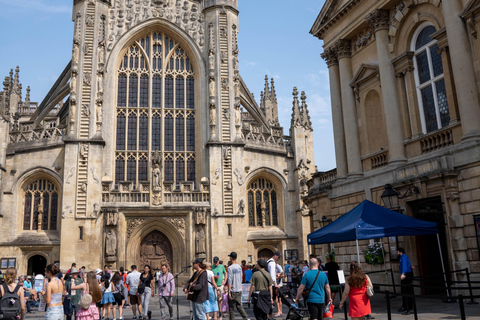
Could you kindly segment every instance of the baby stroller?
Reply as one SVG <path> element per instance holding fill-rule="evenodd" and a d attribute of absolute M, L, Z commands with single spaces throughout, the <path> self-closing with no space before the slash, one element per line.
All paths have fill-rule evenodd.
<path fill-rule="evenodd" d="M 298 308 L 293 307 L 294 300 L 296 296 L 297 290 L 289 286 L 281 286 L 277 291 L 277 293 L 280 297 L 284 305 L 288 306 L 289 310 L 286 319 L 289 320 L 301 320 L 309 317 L 308 309 L 306 307 L 303 302 L 303 300 L 297 301 Z"/>

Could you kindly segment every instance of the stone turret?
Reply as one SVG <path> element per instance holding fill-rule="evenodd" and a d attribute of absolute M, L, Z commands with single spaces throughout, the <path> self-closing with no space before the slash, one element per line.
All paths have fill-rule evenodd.
<path fill-rule="evenodd" d="M 311 119 L 309 115 L 307 103 L 306 105 L 306 98 L 307 98 L 304 91 L 302 91 L 301 96 L 301 102 L 302 100 L 301 107 L 301 118 L 303 127 L 307 130 L 309 130 L 313 131 Z"/>
<path fill-rule="evenodd" d="M 279 126 L 278 115 L 278 107 L 273 77 L 271 80 L 271 87 L 269 87 L 268 78 L 266 74 L 265 79 L 265 86 L 264 91 L 261 92 L 261 97 L 260 106 L 264 113 L 266 117 L 269 124 L 273 126 Z"/>
<path fill-rule="evenodd" d="M 294 98 L 293 99 L 292 113 L 291 120 L 291 126 L 290 130 L 291 132 L 293 127 L 297 127 L 302 125 L 301 117 L 301 113 L 300 106 L 298 98 L 298 91 L 296 87 L 293 88 L 293 92 L 292 94 Z M 290 134 L 292 135 L 292 132 Z"/>

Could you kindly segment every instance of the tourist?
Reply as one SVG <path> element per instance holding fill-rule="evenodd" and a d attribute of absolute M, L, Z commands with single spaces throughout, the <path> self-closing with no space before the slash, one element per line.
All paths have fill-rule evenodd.
<path fill-rule="evenodd" d="M 302 278 L 304 277 L 306 273 L 311 270 L 307 260 L 304 260 L 302 264 L 303 264 L 302 269 L 302 274 L 303 272 Z M 311 259 L 315 259 L 317 258 L 313 258 Z"/>
<path fill-rule="evenodd" d="M 8 267 L 4 276 L 4 281 L 0 289 L 1 296 L 5 295 L 5 285 L 7 286 L 9 291 L 17 293 L 19 299 L 20 305 L 20 316 L 19 320 L 24 320 L 25 310 L 24 292 L 25 291 L 21 290 L 21 286 L 15 283 L 15 280 L 17 276 L 17 272 L 16 268 L 12 267 L 9 267 L 9 269 Z M 63 315 L 63 308 L 62 310 L 62 317 Z"/>
<path fill-rule="evenodd" d="M 296 297 L 297 302 L 300 298 L 305 289 L 309 290 L 310 292 L 306 301 L 311 320 L 321 320 L 323 315 L 323 307 L 326 301 L 331 303 L 331 296 L 327 276 L 319 270 L 319 264 L 317 258 L 312 258 L 310 261 L 310 266 L 311 270 L 304 274 L 299 288 L 298 289 Z"/>
<path fill-rule="evenodd" d="M 86 275 L 85 270 L 86 268 L 87 267 L 83 266 L 78 270 L 80 271 L 79 276 L 82 281 L 86 281 Z"/>
<path fill-rule="evenodd" d="M 128 305 L 129 307 L 128 300 L 128 287 L 126 283 L 127 274 L 128 273 L 124 272 L 124 267 L 120 267 L 120 276 L 122 277 L 123 285 L 124 283 L 123 298 L 123 308 L 126 308 Z"/>
<path fill-rule="evenodd" d="M 48 279 L 49 279 L 49 283 L 47 284 L 45 301 L 47 304 L 45 319 L 48 320 L 63 320 L 64 313 L 63 306 L 63 300 L 64 286 L 62 281 L 56 276 L 60 271 L 56 264 L 51 264 L 47 266 L 45 273 Z"/>
<path fill-rule="evenodd" d="M 101 284 L 102 280 L 102 275 L 103 273 L 101 269 L 96 269 L 95 274 L 96 274 L 96 278 L 98 283 Z"/>
<path fill-rule="evenodd" d="M 277 278 L 276 265 L 277 261 L 281 258 L 282 254 L 278 251 L 277 250 L 269 260 L 267 260 L 267 265 L 266 270 L 270 275 L 273 282 L 272 294 L 272 298 L 275 302 L 276 299 L 278 286 L 277 283 Z M 271 314 L 270 313 L 269 318 L 271 318 Z M 277 312 L 281 312 L 281 309 L 280 311 Z"/>
<path fill-rule="evenodd" d="M 214 280 L 214 275 L 212 271 L 211 270 L 211 265 L 213 265 L 209 262 L 205 262 L 206 267 L 208 287 L 208 298 L 204 303 L 206 318 L 208 320 L 209 318 L 209 313 L 213 313 L 213 320 L 217 320 L 217 313 L 219 310 L 217 300 L 217 291 L 218 289 L 215 281 Z"/>
<path fill-rule="evenodd" d="M 66 271 L 65 276 L 70 274 L 72 268 L 75 268 L 76 270 L 76 266 L 77 267 L 75 262 L 74 261 L 71 265 L 71 268 L 67 270 L 67 273 Z"/>
<path fill-rule="evenodd" d="M 267 264 L 263 258 L 257 261 L 258 272 L 253 273 L 251 280 L 251 285 L 247 302 L 248 301 L 252 301 L 253 305 L 253 309 L 256 320 L 266 320 L 268 315 L 272 313 L 273 295 L 272 297 L 273 282 L 268 272 L 264 270 Z"/>
<path fill-rule="evenodd" d="M 137 266 L 132 264 L 131 268 L 131 272 L 127 275 L 126 282 L 129 287 L 129 294 L 128 292 L 129 299 L 129 303 L 131 304 L 133 316 L 133 319 L 137 319 L 136 312 L 136 308 L 138 304 L 139 317 L 141 318 L 142 316 L 142 309 L 141 304 L 137 295 L 137 288 L 139 284 L 141 273 L 137 271 Z"/>
<path fill-rule="evenodd" d="M 332 303 L 334 302 L 335 298 L 337 292 L 339 292 L 339 283 L 338 272 L 336 271 L 340 270 L 340 268 L 338 264 L 336 262 L 332 261 L 332 256 L 328 254 L 327 258 L 327 262 L 325 266 L 325 269 L 328 273 L 328 279 L 331 290 L 332 299 Z"/>
<path fill-rule="evenodd" d="M 86 274 L 86 281 L 78 285 L 72 285 L 71 290 L 81 290 L 82 297 L 87 293 L 91 295 L 92 299 L 90 305 L 81 305 L 82 300 L 79 301 L 79 307 L 76 314 L 76 320 L 99 320 L 99 311 L 96 304 L 100 302 L 102 298 L 102 294 L 100 286 L 97 281 L 95 272 L 91 271 Z"/>
<path fill-rule="evenodd" d="M 215 256 L 213 259 L 213 265 L 211 269 L 212 273 L 213 271 L 215 281 L 220 294 L 217 295 L 217 297 L 219 309 L 221 308 L 222 300 L 222 296 L 223 288 L 228 278 L 228 274 L 225 268 L 219 258 L 219 257 Z"/>
<path fill-rule="evenodd" d="M 221 318 L 223 318 L 226 312 L 228 317 L 229 317 L 228 297 L 228 286 L 224 286 L 223 288 L 223 292 L 221 295 L 222 299 L 218 301 L 221 303 L 220 309 L 221 313 Z"/>
<path fill-rule="evenodd" d="M 151 311 L 149 311 L 149 306 L 150 298 L 154 296 L 154 277 L 151 269 L 149 265 L 144 265 L 144 271 L 141 275 L 140 279 L 140 283 L 137 289 L 137 295 L 139 295 L 141 300 L 141 305 L 143 312 L 143 318 L 148 317 L 149 320 L 151 319 Z M 143 286 L 144 288 L 142 293 L 141 291 Z"/>
<path fill-rule="evenodd" d="M 245 277 L 245 283 L 250 283 L 252 275 L 253 271 L 252 273 L 252 268 L 254 268 L 250 265 L 247 265 L 248 269 L 244 271 Z"/>
<path fill-rule="evenodd" d="M 161 320 L 166 320 L 166 313 L 165 311 L 167 305 L 168 307 L 169 315 L 169 319 L 173 320 L 173 308 L 172 299 L 174 295 L 175 285 L 174 278 L 172 274 L 168 271 L 168 267 L 165 263 L 161 267 L 161 271 L 159 276 L 157 280 L 159 295 L 160 308 L 161 316 Z"/>
<path fill-rule="evenodd" d="M 276 290 L 277 290 L 276 294 L 276 298 L 275 302 L 277 307 L 277 313 L 274 317 L 280 317 L 283 315 L 282 308 L 282 303 L 281 298 L 278 292 L 283 285 L 283 278 L 285 275 L 282 268 L 280 264 L 276 264 L 276 286 L 277 284 Z"/>
<path fill-rule="evenodd" d="M 298 265 L 298 263 L 295 259 L 293 262 L 293 264 L 290 268 L 290 271 L 292 275 L 292 285 L 294 288 L 298 288 L 299 285 L 303 276 L 303 273 L 301 269 Z"/>
<path fill-rule="evenodd" d="M 107 314 L 107 319 L 110 319 L 112 303 L 113 305 L 115 302 L 112 291 L 112 286 L 113 286 L 110 280 L 111 275 L 107 272 L 105 272 L 102 276 L 102 280 L 103 294 L 101 302 L 102 308 L 102 320 L 105 319 L 105 315 Z"/>
<path fill-rule="evenodd" d="M 245 280 L 245 271 L 248 270 L 248 267 L 246 263 L 246 260 L 242 260 L 241 262 L 242 272 L 242 283 L 243 283 L 247 282 Z"/>
<path fill-rule="evenodd" d="M 74 267 L 72 267 L 69 273 L 70 277 L 69 279 L 65 281 L 65 285 L 67 293 L 70 295 L 70 302 L 72 305 L 74 309 L 74 314 L 78 313 L 79 308 L 78 303 L 80 301 L 82 294 L 81 290 L 72 290 L 72 286 L 77 286 L 84 282 L 82 280 L 79 276 L 79 270 L 78 270 Z M 72 316 L 73 315 L 67 315 L 66 319 L 71 320 Z M 75 315 L 74 318 L 75 320 Z"/>
<path fill-rule="evenodd" d="M 192 263 L 193 269 L 196 271 L 187 283 L 184 288 L 184 292 L 188 295 L 189 291 L 193 293 L 190 300 L 193 305 L 193 320 L 205 320 L 205 310 L 204 303 L 208 297 L 207 274 L 205 271 L 206 267 L 203 263 L 202 258 L 196 258 Z"/>
<path fill-rule="evenodd" d="M 234 314 L 235 306 L 244 320 L 247 319 L 247 315 L 243 307 L 241 302 L 242 288 L 242 268 L 236 262 L 237 256 L 237 252 L 232 252 L 227 256 L 229 256 L 231 264 L 228 269 L 228 273 L 229 309 L 229 319 L 232 320 L 235 318 Z"/>
<path fill-rule="evenodd" d="M 113 320 L 116 320 L 116 311 L 118 305 L 119 313 L 119 320 L 123 320 L 123 305 L 125 301 L 124 293 L 123 293 L 125 288 L 122 277 L 119 272 L 115 272 L 113 276 L 112 277 L 112 291 L 115 302 L 113 304 Z"/>
<path fill-rule="evenodd" d="M 367 294 L 367 286 L 372 286 L 370 278 L 364 274 L 358 262 L 356 261 L 351 261 L 349 269 L 349 275 L 346 280 L 344 292 L 339 306 L 341 310 L 348 296 L 349 300 L 349 316 L 354 320 L 363 320 L 365 316 L 371 313 L 370 299 Z"/>
<path fill-rule="evenodd" d="M 403 315 L 407 315 L 411 312 L 413 305 L 413 297 L 404 295 L 412 295 L 415 293 L 412 289 L 411 284 L 413 281 L 413 268 L 411 262 L 409 258 L 405 253 L 405 249 L 401 247 L 397 249 L 397 255 L 399 258 L 399 271 L 401 275 L 401 281 L 402 305 L 398 312 L 402 312 Z"/>

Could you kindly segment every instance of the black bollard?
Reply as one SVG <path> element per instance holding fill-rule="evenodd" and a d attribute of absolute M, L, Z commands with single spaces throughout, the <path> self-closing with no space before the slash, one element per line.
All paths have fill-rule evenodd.
<path fill-rule="evenodd" d="M 416 303 L 415 293 L 414 289 L 413 284 L 410 284 L 411 288 L 411 292 L 413 295 L 413 297 L 411 297 L 412 301 L 414 315 L 414 319 L 417 320 L 418 320 L 417 308 Z"/>
<path fill-rule="evenodd" d="M 345 302 L 344 307 L 343 312 L 344 310 L 344 314 L 345 320 L 348 320 L 348 312 L 347 314 L 348 305 L 346 301 Z"/>
<path fill-rule="evenodd" d="M 392 269 L 388 270 L 390 271 L 392 281 L 393 289 L 394 294 L 396 295 L 396 292 L 395 279 L 393 272 L 393 270 Z"/>
<path fill-rule="evenodd" d="M 466 320 L 465 310 L 464 305 L 463 295 L 459 295 L 458 297 L 460 310 L 460 315 L 462 320 Z"/>
<path fill-rule="evenodd" d="M 392 319 L 391 312 L 391 307 L 390 294 L 389 290 L 386 290 L 386 294 L 387 306 L 387 312 L 388 320 L 391 320 Z"/>

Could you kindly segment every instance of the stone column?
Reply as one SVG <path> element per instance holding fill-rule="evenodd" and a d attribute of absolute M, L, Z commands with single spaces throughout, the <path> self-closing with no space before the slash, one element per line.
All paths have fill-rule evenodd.
<path fill-rule="evenodd" d="M 337 53 L 339 68 L 340 83 L 342 107 L 345 137 L 345 143 L 347 154 L 348 177 L 358 177 L 362 175 L 362 166 L 360 156 L 360 146 L 359 142 L 357 118 L 356 105 L 353 89 L 350 84 L 353 78 L 353 74 L 351 62 L 351 41 L 342 39 L 337 41 L 334 46 Z"/>
<path fill-rule="evenodd" d="M 448 39 L 452 68 L 457 94 L 458 103 L 462 126 L 463 134 L 462 140 L 466 141 L 480 138 L 480 112 L 478 91 L 476 85 L 471 49 L 469 41 L 469 35 L 466 29 L 466 26 L 460 15 L 462 8 L 461 1 L 442 1 L 443 11 Z"/>
<path fill-rule="evenodd" d="M 321 56 L 326 62 L 329 69 L 330 88 L 331 100 L 332 115 L 335 150 L 337 173 L 337 179 L 344 179 L 347 175 L 347 161 L 345 145 L 345 133 L 344 128 L 342 107 L 339 66 L 335 50 L 330 47 L 325 49 Z"/>
<path fill-rule="evenodd" d="M 397 91 L 395 74 L 393 65 L 390 58 L 388 33 L 389 23 L 389 10 L 376 10 L 367 16 L 366 20 L 370 25 L 375 34 L 376 39 L 377 53 L 381 83 L 383 106 L 385 114 L 385 119 L 387 131 L 387 136 L 389 147 L 389 163 L 403 162 L 406 161 L 404 144 L 403 141 L 404 138 L 400 121 L 401 117 L 399 100 Z"/>

